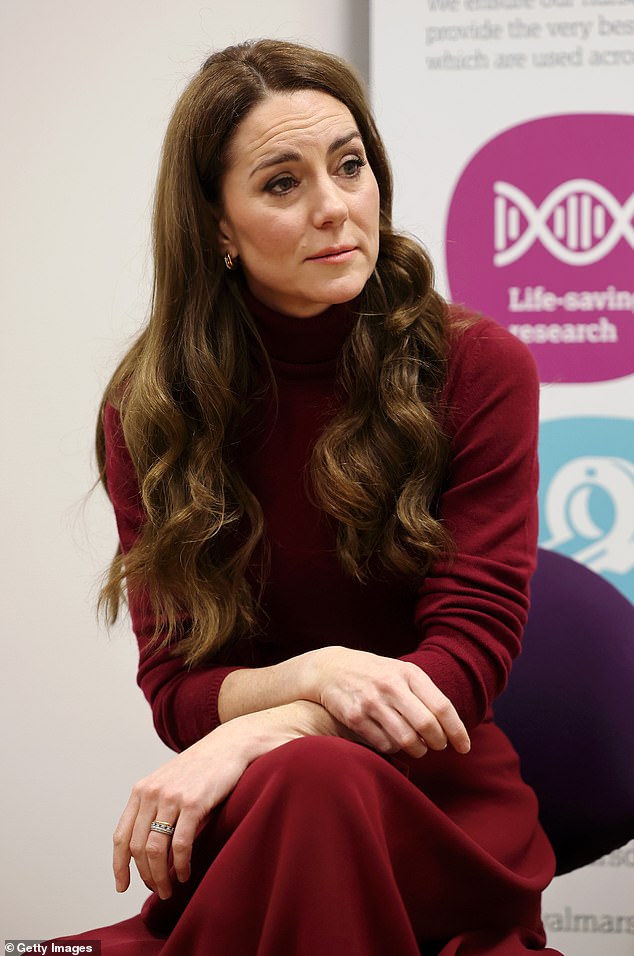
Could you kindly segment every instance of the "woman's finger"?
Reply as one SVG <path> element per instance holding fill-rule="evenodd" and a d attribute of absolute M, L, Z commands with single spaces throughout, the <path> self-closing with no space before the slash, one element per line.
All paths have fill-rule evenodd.
<path fill-rule="evenodd" d="M 409 677 L 410 686 L 413 692 L 433 716 L 445 735 L 449 744 L 459 753 L 468 753 L 471 745 L 469 736 L 463 722 L 451 702 L 424 672 L 412 664 L 413 669 Z"/>
<path fill-rule="evenodd" d="M 169 857 L 173 836 L 176 836 L 168 831 L 162 832 L 152 829 L 152 823 L 160 823 L 172 828 L 176 826 L 177 812 L 174 807 L 159 804 L 155 817 L 151 822 L 145 845 L 145 855 L 153 886 L 161 899 L 168 899 L 172 893 L 172 887 L 169 875 Z"/>
<path fill-rule="evenodd" d="M 181 812 L 177 822 L 171 845 L 173 865 L 179 882 L 186 882 L 191 874 L 191 859 L 193 843 L 203 818 L 198 810 L 194 811 L 185 807 Z"/>
<path fill-rule="evenodd" d="M 394 751 L 402 751 L 415 758 L 423 757 L 430 746 L 434 749 L 443 749 L 446 744 L 446 739 L 439 728 L 445 743 L 439 746 L 431 743 L 426 733 L 423 733 L 423 722 L 419 721 L 419 726 L 414 723 L 412 719 L 404 716 L 392 708 L 384 707 L 375 719 L 392 742 Z M 438 733 L 429 735 L 436 743 L 440 738 Z"/>
<path fill-rule="evenodd" d="M 138 812 L 139 802 L 134 793 L 130 798 L 113 834 L 113 869 L 117 892 L 123 892 L 128 888 L 130 881 L 130 863 L 131 857 L 130 842 L 134 825 Z"/>
<path fill-rule="evenodd" d="M 361 741 L 380 753 L 387 754 L 395 753 L 400 749 L 398 745 L 386 731 L 383 725 L 365 713 L 361 713 L 353 717 L 348 718 L 345 722 L 345 726 L 349 728 Z"/>
<path fill-rule="evenodd" d="M 146 799 L 142 801 L 134 824 L 130 841 L 130 851 L 140 876 L 143 881 L 152 891 L 157 892 L 157 888 L 153 876 L 150 862 L 147 855 L 147 847 L 150 830 L 150 825 L 154 820 L 158 819 L 156 810 L 158 802 L 154 799 L 150 800 Z"/>
<path fill-rule="evenodd" d="M 442 726 L 434 714 L 411 690 L 406 697 L 389 707 L 384 706 L 378 718 L 390 736 L 397 735 L 397 739 L 403 744 L 402 749 L 409 753 L 408 746 L 416 746 L 416 739 L 422 739 L 427 749 L 439 751 L 444 750 L 448 744 L 448 738 Z"/>

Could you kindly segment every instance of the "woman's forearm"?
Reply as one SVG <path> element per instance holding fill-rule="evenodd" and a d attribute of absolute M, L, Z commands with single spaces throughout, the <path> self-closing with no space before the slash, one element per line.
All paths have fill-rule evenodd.
<path fill-rule="evenodd" d="M 275 665 L 259 668 L 237 670 L 227 675 L 221 686 L 218 699 L 218 711 L 221 722 L 224 723 L 236 717 L 291 703 L 298 700 L 311 700 L 317 703 L 313 673 L 315 652 L 308 652 Z"/>
<path fill-rule="evenodd" d="M 320 705 L 353 735 L 379 752 L 390 753 L 403 750 L 414 757 L 421 757 L 428 749 L 441 750 L 450 743 L 458 752 L 467 753 L 470 747 L 469 736 L 452 703 L 420 668 L 412 663 L 339 646 L 318 648 L 270 667 L 251 670 L 237 670 L 227 675 L 222 684 L 217 702 L 221 723 L 263 710 L 300 703 Z"/>

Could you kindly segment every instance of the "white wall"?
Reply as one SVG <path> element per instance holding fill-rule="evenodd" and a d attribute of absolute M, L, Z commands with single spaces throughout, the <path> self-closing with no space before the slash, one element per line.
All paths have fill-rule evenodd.
<path fill-rule="evenodd" d="M 115 546 L 114 521 L 103 492 L 85 498 L 95 477 L 92 444 L 95 416 L 102 391 L 120 353 L 145 317 L 151 269 L 148 252 L 149 209 L 160 145 L 169 113 L 182 86 L 211 50 L 248 37 L 274 36 L 300 40 L 344 55 L 367 74 L 367 0 L 203 2 L 199 0 L 111 0 L 106 4 L 76 0 L 4 0 L 0 17 L 0 83 L 3 93 L 1 175 L 3 229 L 0 248 L 2 337 L 3 533 L 3 662 L 1 693 L 3 740 L 2 868 L 0 938 L 41 938 L 88 929 L 133 915 L 148 892 L 138 879 L 126 896 L 116 896 L 110 872 L 111 833 L 133 782 L 168 756 L 152 730 L 149 709 L 135 685 L 136 649 L 126 621 L 109 635 L 95 620 L 94 604 L 100 577 Z"/>

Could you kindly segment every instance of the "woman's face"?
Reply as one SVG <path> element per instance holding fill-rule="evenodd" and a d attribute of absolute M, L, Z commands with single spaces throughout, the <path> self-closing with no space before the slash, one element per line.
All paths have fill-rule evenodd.
<path fill-rule="evenodd" d="M 222 181 L 219 226 L 223 251 L 240 260 L 250 290 L 261 301 L 280 312 L 300 316 L 317 315 L 331 305 L 353 299 L 360 292 L 373 271 L 379 250 L 379 192 L 376 180 L 366 160 L 364 146 L 352 114 L 342 102 L 319 90 L 272 94 L 252 109 L 240 124 L 231 141 L 227 168 Z"/>

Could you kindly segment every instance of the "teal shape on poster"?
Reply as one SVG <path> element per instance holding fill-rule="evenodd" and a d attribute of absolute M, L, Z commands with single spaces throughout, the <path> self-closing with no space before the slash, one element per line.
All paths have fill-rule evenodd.
<path fill-rule="evenodd" d="M 539 496 L 540 524 L 540 546 L 569 556 L 606 578 L 634 603 L 634 421 L 629 419 L 587 417 L 559 419 L 542 423 L 540 431 L 540 464 L 541 472 Z"/>

